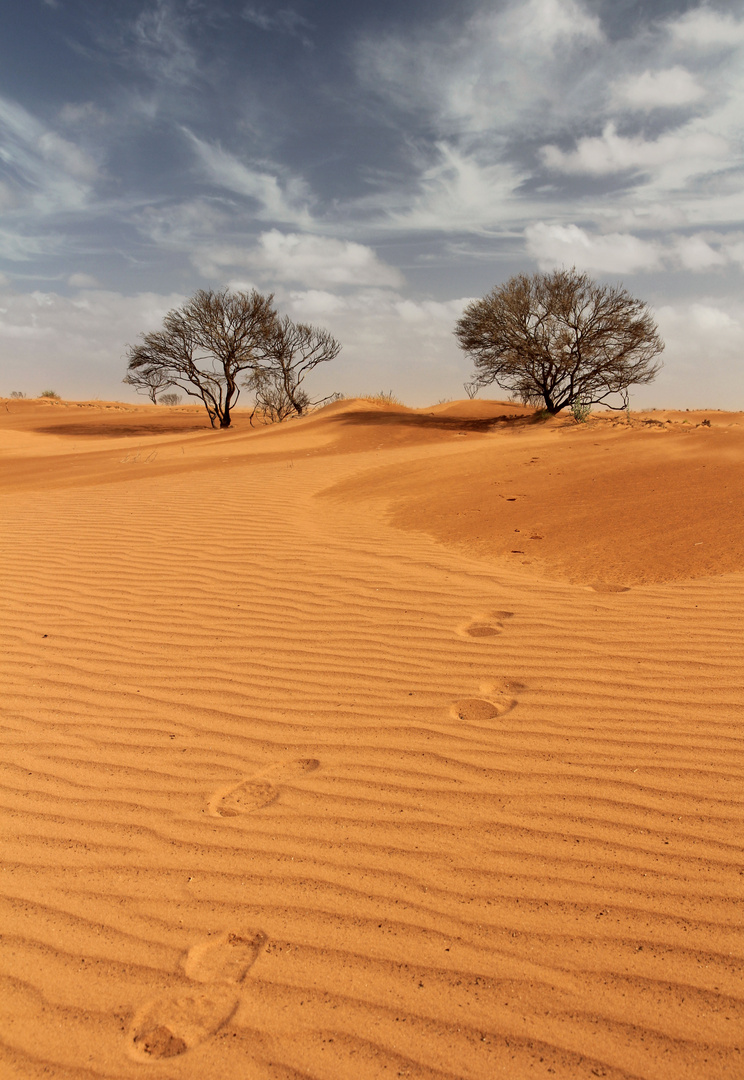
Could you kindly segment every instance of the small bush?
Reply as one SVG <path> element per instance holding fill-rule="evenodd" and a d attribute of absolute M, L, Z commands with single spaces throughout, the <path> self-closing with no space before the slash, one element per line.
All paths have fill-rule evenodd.
<path fill-rule="evenodd" d="M 176 406 L 180 404 L 182 400 L 182 396 L 175 393 L 165 393 L 159 399 L 159 403 L 169 406 Z"/>
<path fill-rule="evenodd" d="M 61 400 L 60 395 L 55 391 L 50 389 L 46 389 L 40 393 L 39 397 L 48 399 Z"/>
<path fill-rule="evenodd" d="M 573 416 L 577 423 L 585 423 L 587 420 L 591 412 L 591 404 L 587 404 L 578 399 L 572 402 L 570 407 Z"/>
<path fill-rule="evenodd" d="M 11 399 L 22 399 L 26 398 L 26 394 L 21 391 L 12 391 L 9 395 Z"/>

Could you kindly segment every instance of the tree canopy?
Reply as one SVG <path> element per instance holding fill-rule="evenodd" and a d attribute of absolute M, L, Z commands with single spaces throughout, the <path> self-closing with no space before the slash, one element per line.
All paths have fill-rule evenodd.
<path fill-rule="evenodd" d="M 586 406 L 602 403 L 619 408 L 627 407 L 629 387 L 652 382 L 661 366 L 654 358 L 665 348 L 645 303 L 632 297 L 622 286 L 600 285 L 575 269 L 515 276 L 466 308 L 454 331 L 462 349 L 474 358 L 475 376 L 471 387 L 494 383 L 525 401 L 542 402 L 551 415 L 576 402 Z M 620 404 L 612 405 L 612 398 L 619 399 Z"/>
<path fill-rule="evenodd" d="M 123 381 L 154 395 L 165 387 L 178 387 L 204 402 L 212 427 L 228 428 L 231 423 L 231 413 L 244 386 L 263 396 L 280 391 L 285 409 L 279 420 L 290 411 L 300 415 L 311 401 L 301 386 L 306 373 L 318 364 L 339 355 L 340 346 L 327 331 L 279 317 L 273 305 L 273 296 L 223 289 L 219 291 L 200 290 L 182 307 L 168 312 L 163 321 L 163 329 L 143 335 L 140 343 L 128 348 L 128 373 Z"/>
<path fill-rule="evenodd" d="M 243 372 L 253 370 L 261 364 L 276 318 L 272 295 L 264 296 L 254 290 L 250 293 L 222 291 L 200 290 L 181 308 L 170 310 L 164 318 L 162 330 L 143 335 L 141 343 L 128 349 L 128 379 L 146 382 L 159 372 L 167 381 L 167 385 L 180 387 L 189 395 L 200 398 L 204 404 L 213 427 L 228 428 L 231 423 L 231 411 L 240 396 L 239 378 Z"/>

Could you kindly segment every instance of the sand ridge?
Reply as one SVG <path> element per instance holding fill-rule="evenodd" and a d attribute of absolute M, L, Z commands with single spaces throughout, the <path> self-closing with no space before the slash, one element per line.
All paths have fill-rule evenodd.
<path fill-rule="evenodd" d="M 101 431 L 103 409 L 14 403 L 0 413 L 2 606 L 2 804 L 0 1076 L 332 1079 L 347 1076 L 729 1079 L 743 1073 L 742 902 L 744 569 L 731 538 L 741 499 L 740 416 L 710 413 L 661 427 L 603 416 L 582 428 L 561 417 L 544 425 L 502 403 L 466 402 L 415 411 L 351 403 L 271 430 L 197 431 L 198 411 L 129 407 L 128 434 Z M 635 564 L 637 500 L 652 524 L 645 582 Z M 669 525 L 676 498 L 679 519 L 711 548 L 702 563 Z M 549 553 L 513 555 L 505 540 L 538 532 Z M 88 416 L 95 435 L 64 428 Z M 478 533 L 468 522 L 478 508 L 487 521 Z"/>

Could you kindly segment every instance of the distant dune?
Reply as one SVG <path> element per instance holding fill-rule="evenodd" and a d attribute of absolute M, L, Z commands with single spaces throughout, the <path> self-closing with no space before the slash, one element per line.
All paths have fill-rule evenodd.
<path fill-rule="evenodd" d="M 584 425 L 503 402 L 463 401 L 417 410 L 356 399 L 279 426 L 251 428 L 242 410 L 229 431 L 212 431 L 201 407 L 0 399 L 0 650 L 3 828 L 0 899 L 0 1078 L 87 1080 L 375 1080 L 386 1077 L 534 1080 L 736 1080 L 744 1075 L 744 794 L 744 414 L 718 412 L 596 413 Z"/>

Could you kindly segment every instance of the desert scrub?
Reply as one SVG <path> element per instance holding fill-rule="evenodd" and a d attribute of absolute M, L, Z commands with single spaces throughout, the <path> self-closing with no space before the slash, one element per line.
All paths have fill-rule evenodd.
<path fill-rule="evenodd" d="M 585 403 L 580 400 L 574 400 L 571 404 L 571 411 L 573 416 L 577 423 L 585 423 L 587 420 L 591 412 L 591 404 Z"/>
<path fill-rule="evenodd" d="M 56 391 L 49 389 L 42 391 L 39 396 L 41 398 L 52 399 L 57 400 L 61 400 L 60 395 Z"/>

